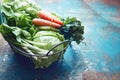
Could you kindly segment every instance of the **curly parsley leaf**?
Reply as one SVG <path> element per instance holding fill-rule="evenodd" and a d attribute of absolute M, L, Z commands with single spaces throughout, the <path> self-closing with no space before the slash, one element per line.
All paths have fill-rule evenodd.
<path fill-rule="evenodd" d="M 63 18 L 64 24 L 60 29 L 60 33 L 64 35 L 65 38 L 70 40 L 75 41 L 79 44 L 82 40 L 83 42 L 84 36 L 83 38 L 84 30 L 84 26 L 81 25 L 81 21 L 79 20 L 75 17 L 66 17 L 68 18 L 64 19 Z"/>

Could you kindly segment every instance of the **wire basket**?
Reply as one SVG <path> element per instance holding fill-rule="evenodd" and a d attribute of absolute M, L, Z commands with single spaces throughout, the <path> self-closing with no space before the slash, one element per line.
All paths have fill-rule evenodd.
<path fill-rule="evenodd" d="M 60 43 L 52 47 L 46 54 L 47 55 L 41 56 L 38 54 L 34 54 L 34 55 L 26 53 L 28 52 L 26 51 L 25 50 L 21 48 L 6 40 L 9 44 L 11 48 L 12 48 L 14 52 L 19 53 L 25 56 L 30 58 L 35 57 L 42 57 L 51 56 L 57 54 L 59 54 L 60 56 L 60 54 L 65 52 L 70 43 L 70 41 L 68 40 L 63 41 Z M 67 42 L 66 48 L 65 46 L 62 50 L 55 52 L 52 54 L 50 52 L 59 46 L 63 44 L 66 44 Z M 6 39 L 5 36 L 4 38 Z"/>
<path fill-rule="evenodd" d="M 55 62 L 57 62 L 61 60 L 63 60 L 63 58 L 64 54 L 70 43 L 70 41 L 68 40 L 66 40 L 52 47 L 46 54 L 47 55 L 41 56 L 38 54 L 33 54 L 35 55 L 28 54 L 28 52 L 23 49 L 22 48 L 15 45 L 10 42 L 7 43 L 9 43 L 11 47 L 14 52 L 22 55 L 27 57 L 28 58 L 33 61 L 34 65 L 34 67 L 35 69 L 40 68 L 47 68 Z M 62 50 L 55 52 L 53 54 L 49 53 L 54 50 L 56 48 L 61 45 L 66 44 L 67 42 L 67 44 Z M 42 63 L 47 64 L 49 63 L 49 66 L 48 65 L 46 66 L 40 66 Z M 49 59 L 49 61 L 45 62 L 44 61 L 45 59 Z M 54 60 L 55 61 L 52 61 L 52 64 L 51 62 L 51 60 L 53 60 L 54 57 Z M 38 58 L 39 60 L 40 61 L 37 60 Z M 55 57 L 53 56 L 57 56 Z"/>
<path fill-rule="evenodd" d="M 27 54 L 29 53 L 24 49 L 18 46 L 17 46 L 11 42 L 4 36 L 3 35 L 4 38 L 9 44 L 12 49 L 15 53 L 18 53 L 22 55 L 28 57 L 26 58 L 32 59 L 35 64 L 36 68 L 40 68 L 37 66 L 39 66 L 35 60 L 38 59 L 42 61 L 44 61 L 44 59 L 48 59 L 46 58 L 50 59 L 49 58 L 53 59 L 51 57 L 57 56 L 54 60 L 53 62 L 58 61 L 61 59 L 63 59 L 63 55 L 65 52 L 70 43 L 70 41 L 69 40 L 65 40 L 62 42 L 52 47 L 46 54 L 47 55 L 42 56 L 38 54 L 33 54 L 35 55 L 31 54 Z M 62 50 L 55 52 L 52 54 L 50 54 L 51 52 L 52 51 L 56 48 L 61 45 L 64 45 L 62 44 L 67 44 Z M 1 10 L 0 13 L 0 24 L 7 22 L 6 21 L 5 16 L 4 18 L 4 14 L 2 14 Z M 49 59 L 49 61 L 44 63 L 44 64 L 47 63 L 53 64 L 49 62 L 51 61 Z M 44 66 L 41 66 L 42 69 Z M 41 61 L 41 63 L 39 62 L 41 65 L 42 63 Z M 48 67 L 47 65 L 46 67 Z"/>
<path fill-rule="evenodd" d="M 68 40 L 66 40 L 52 47 L 46 54 L 47 55 L 42 56 L 38 54 L 33 54 L 35 55 L 29 54 L 27 54 L 29 53 L 20 47 L 15 45 L 8 41 L 7 41 L 14 52 L 18 53 L 29 58 L 34 58 L 34 57 L 38 58 L 42 58 L 40 59 L 44 58 L 58 54 L 60 56 L 62 56 L 62 53 L 63 55 L 69 45 L 70 41 Z M 55 52 L 52 54 L 50 52 L 59 46 L 63 44 L 66 43 L 67 43 L 66 47 L 63 47 L 65 48 L 59 51 Z M 58 57 L 58 61 L 59 59 L 61 57 Z M 5 39 L 6 39 L 6 38 L 5 37 Z"/>

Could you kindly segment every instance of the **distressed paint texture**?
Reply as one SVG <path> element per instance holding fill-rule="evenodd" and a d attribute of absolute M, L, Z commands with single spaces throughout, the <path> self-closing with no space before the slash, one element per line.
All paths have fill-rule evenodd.
<path fill-rule="evenodd" d="M 120 80 L 120 0 L 68 0 L 70 1 L 62 0 L 34 0 L 36 1 L 38 5 L 40 5 L 42 9 L 52 12 L 56 13 L 62 17 L 70 16 L 74 16 L 81 20 L 82 23 L 85 27 L 85 31 L 84 38 L 85 36 L 84 42 L 87 44 L 85 45 L 82 43 L 78 45 L 74 42 L 72 43 L 73 47 L 69 47 L 66 52 L 64 56 L 64 59 L 62 63 L 54 64 L 49 68 L 45 70 L 35 70 L 33 69 L 33 65 L 30 61 L 30 60 L 18 54 L 14 54 L 10 47 L 0 34 L 0 80 Z"/>

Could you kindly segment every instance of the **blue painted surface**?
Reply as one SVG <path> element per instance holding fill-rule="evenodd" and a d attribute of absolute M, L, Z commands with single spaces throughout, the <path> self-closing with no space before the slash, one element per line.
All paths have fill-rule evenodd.
<path fill-rule="evenodd" d="M 120 15 L 115 6 L 107 6 L 109 5 L 98 3 L 100 2 L 87 3 L 81 0 L 71 0 L 67 1 L 63 0 L 48 0 L 50 1 L 44 0 L 36 0 L 41 7 L 42 8 L 51 12 L 54 12 L 63 17 L 70 16 L 74 16 L 80 19 L 82 23 L 85 27 L 85 35 L 84 33 L 85 38 L 84 42 L 87 44 L 85 45 L 82 43 L 79 45 L 73 42 L 72 45 L 74 46 L 68 48 L 64 56 L 64 59 L 61 65 L 61 63 L 56 64 L 45 70 L 36 70 L 32 69 L 32 63 L 29 63 L 29 60 L 19 55 L 15 55 L 8 45 L 4 45 L 3 48 L 0 48 L 1 52 L 0 57 L 0 80 L 80 80 L 75 78 L 78 76 L 81 77 L 82 72 L 87 70 L 103 72 L 110 73 L 108 74 L 120 73 L 120 28 L 120 24 L 119 20 L 115 19 L 111 19 L 111 15 L 118 15 L 120 18 Z"/>

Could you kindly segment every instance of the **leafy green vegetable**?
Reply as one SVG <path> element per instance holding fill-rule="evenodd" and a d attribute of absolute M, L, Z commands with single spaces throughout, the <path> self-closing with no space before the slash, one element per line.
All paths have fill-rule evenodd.
<path fill-rule="evenodd" d="M 71 40 L 71 41 L 75 41 L 79 44 L 84 38 L 83 36 L 84 32 L 84 26 L 81 25 L 81 22 L 74 17 L 66 17 L 68 18 L 64 19 L 63 18 L 64 24 L 60 29 L 61 34 L 63 34 L 65 38 Z"/>
<path fill-rule="evenodd" d="M 31 34 L 27 31 L 26 30 L 22 30 L 21 32 L 26 39 L 30 39 L 31 38 Z"/>
<path fill-rule="evenodd" d="M 13 40 L 15 42 L 13 43 L 17 43 L 16 44 L 21 42 L 21 37 L 20 39 L 21 35 L 20 37 L 21 33 L 21 29 L 17 27 L 9 27 L 8 25 L 4 24 L 3 23 L 0 27 L 0 31 L 5 38 L 5 39 L 9 40 Z"/>
<path fill-rule="evenodd" d="M 37 33 L 36 34 L 34 37 L 34 38 L 42 36 L 51 36 L 59 38 L 61 41 L 64 41 L 64 36 L 59 34 L 58 32 L 50 31 L 40 31 Z"/>
<path fill-rule="evenodd" d="M 25 30 L 28 30 L 32 28 L 30 27 L 35 28 L 36 31 L 37 28 L 31 26 L 34 26 L 32 22 L 32 19 L 38 17 L 37 15 L 37 11 L 41 9 L 40 8 L 34 4 L 27 0 L 10 0 L 9 2 L 6 0 L 4 0 L 2 4 L 2 11 L 5 15 L 7 22 L 8 25 L 11 26 L 16 26 L 21 28 Z M 33 32 L 29 33 L 31 34 L 35 33 Z"/>
<path fill-rule="evenodd" d="M 59 56 L 56 55 L 60 55 L 58 54 L 55 55 L 57 56 L 52 55 L 50 57 L 46 58 L 42 57 L 42 59 L 41 56 L 46 56 L 48 52 L 52 47 L 61 42 L 64 40 L 64 37 L 60 34 L 58 32 L 54 32 L 53 28 L 50 28 L 48 32 L 48 29 L 44 29 L 44 31 L 43 31 L 33 24 L 32 21 L 33 18 L 37 18 L 37 11 L 38 11 L 41 9 L 35 5 L 31 3 L 27 0 L 9 0 L 9 2 L 6 0 L 4 0 L 2 7 L 2 11 L 7 21 L 7 24 L 2 24 L 0 27 L 0 31 L 8 42 L 14 44 L 16 46 L 20 49 L 26 51 L 26 53 L 32 55 L 36 55 L 36 54 L 40 56 L 40 57 L 34 57 L 32 58 L 35 64 L 35 68 L 46 67 L 50 66 L 52 63 L 53 62 L 57 60 Z M 52 51 L 49 53 L 52 54 L 60 50 L 64 48 L 63 47 L 66 45 L 62 45 L 56 48 Z"/>
<path fill-rule="evenodd" d="M 2 23 L 0 26 L 0 31 L 6 40 L 14 45 L 19 49 L 23 51 L 25 51 L 26 54 L 31 55 L 32 55 L 32 59 L 35 65 L 35 68 L 41 68 L 48 67 L 54 62 L 63 57 L 64 52 L 63 52 L 60 54 L 53 54 L 60 51 L 64 49 L 67 45 L 66 45 L 67 43 L 61 45 L 52 50 L 49 54 L 48 53 L 51 48 L 60 43 L 66 39 L 67 39 L 78 42 L 79 44 L 84 38 L 83 36 L 84 32 L 84 28 L 81 24 L 81 22 L 74 17 L 71 18 L 69 17 L 65 19 L 63 19 L 64 24 L 60 29 L 56 29 L 51 27 L 45 27 L 45 26 L 40 28 L 32 23 L 32 21 L 33 19 L 38 17 L 37 14 L 38 11 L 41 10 L 34 2 L 30 2 L 33 0 L 3 0 L 2 7 L 0 8 L 2 12 L 2 14 L 0 11 L 0 23 Z M 56 16 L 59 18 L 61 18 L 54 13 L 52 14 Z M 35 56 L 36 54 L 37 56 L 37 57 Z M 48 55 L 49 55 L 50 56 L 45 56 Z"/>
<path fill-rule="evenodd" d="M 50 34 L 51 35 L 48 34 L 46 35 L 42 35 L 44 36 L 40 35 L 40 36 L 35 38 L 35 39 L 32 41 L 37 42 L 41 43 L 39 42 L 43 43 L 47 43 L 47 45 L 41 47 L 42 49 L 49 50 L 55 45 L 56 45 L 62 41 L 58 38 L 60 37 L 53 36 Z M 60 46 L 54 49 L 53 51 L 55 52 L 59 51 L 63 49 L 63 45 L 60 45 Z M 45 33 L 49 32 L 47 31 L 45 32 L 43 33 Z M 59 33 L 59 35 L 60 35 L 60 34 Z"/>

